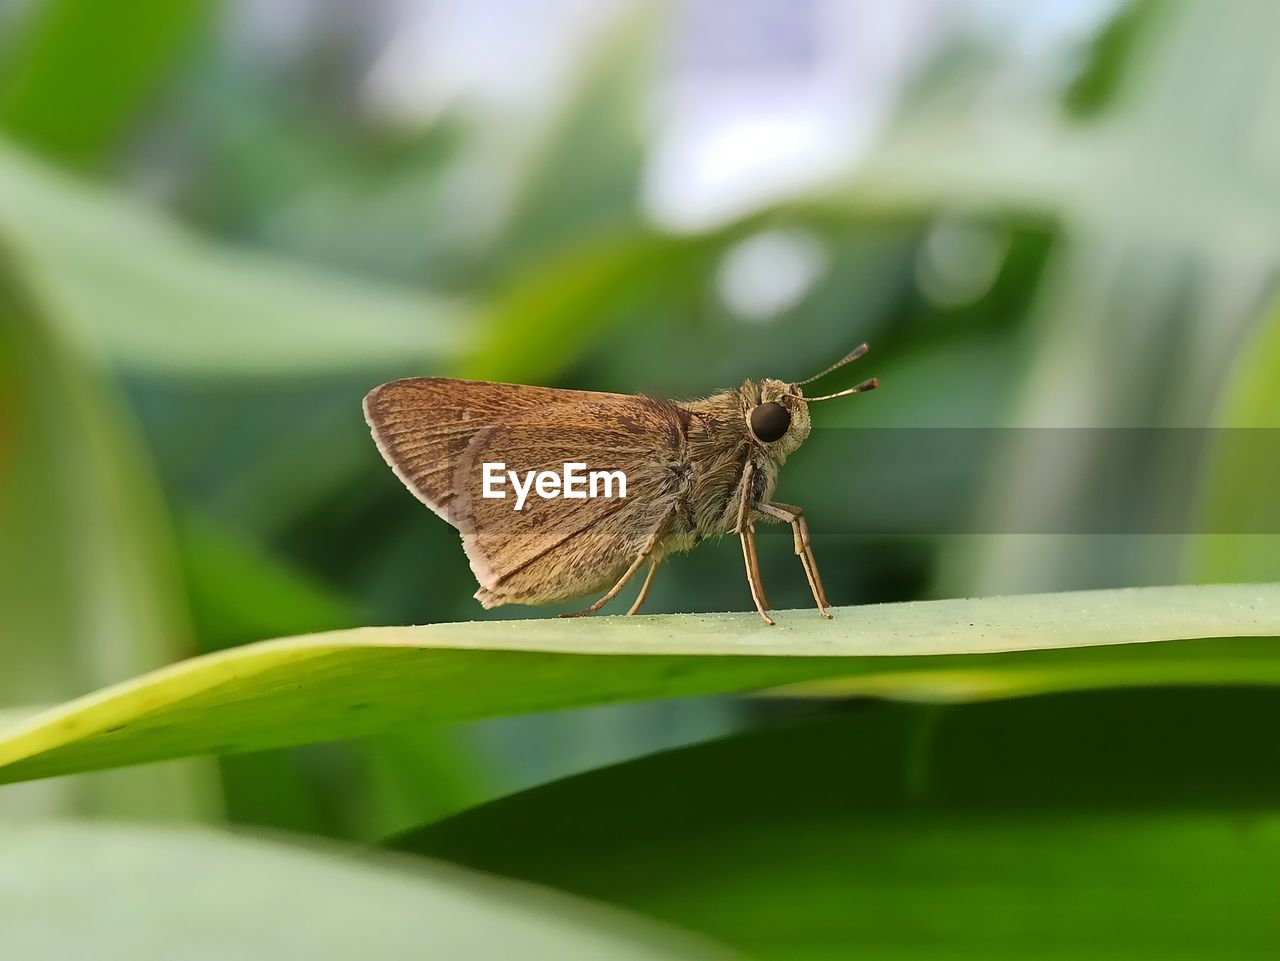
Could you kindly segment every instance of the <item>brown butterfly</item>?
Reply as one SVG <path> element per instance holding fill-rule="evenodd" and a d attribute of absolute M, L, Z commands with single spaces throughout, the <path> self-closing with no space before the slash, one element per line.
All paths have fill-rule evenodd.
<path fill-rule="evenodd" d="M 774 624 L 760 579 L 754 527 L 757 522 L 787 522 L 819 612 L 831 617 L 801 508 L 771 501 L 781 466 L 811 433 L 808 404 L 867 391 L 879 385 L 874 378 L 835 394 L 806 399 L 800 388 L 863 356 L 865 343 L 821 373 L 796 384 L 765 378 L 688 403 L 629 395 L 435 378 L 411 378 L 378 386 L 364 398 L 364 414 L 383 457 L 413 494 L 461 532 L 464 549 L 480 586 L 475 596 L 486 609 L 508 603 L 548 604 L 603 590 L 603 597 L 573 617 L 594 613 L 615 597 L 647 561 L 649 569 L 630 614 L 638 613 L 662 559 L 716 535 L 735 534 L 740 538 L 751 596 L 765 623 Z"/>

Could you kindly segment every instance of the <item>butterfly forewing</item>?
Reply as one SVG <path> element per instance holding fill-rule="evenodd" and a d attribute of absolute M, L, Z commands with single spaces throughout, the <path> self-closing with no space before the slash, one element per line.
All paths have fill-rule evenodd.
<path fill-rule="evenodd" d="M 364 398 L 365 417 L 380 451 L 390 467 L 415 496 L 445 520 L 457 526 L 449 508 L 455 494 L 451 486 L 457 465 L 477 433 L 507 418 L 578 397 L 620 397 L 625 396 L 443 378 L 410 378 L 378 386 Z"/>

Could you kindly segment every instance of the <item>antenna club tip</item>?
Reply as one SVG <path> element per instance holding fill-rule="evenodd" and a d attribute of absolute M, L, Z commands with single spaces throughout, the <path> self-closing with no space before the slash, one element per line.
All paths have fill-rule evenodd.
<path fill-rule="evenodd" d="M 815 382 L 849 363 L 855 361 L 864 355 L 869 349 L 868 344 L 864 342 L 855 348 L 839 361 L 817 374 L 802 381 L 798 381 L 796 386 L 803 386 Z"/>
<path fill-rule="evenodd" d="M 872 390 L 877 389 L 880 385 L 878 378 L 871 378 L 867 383 L 866 390 Z"/>

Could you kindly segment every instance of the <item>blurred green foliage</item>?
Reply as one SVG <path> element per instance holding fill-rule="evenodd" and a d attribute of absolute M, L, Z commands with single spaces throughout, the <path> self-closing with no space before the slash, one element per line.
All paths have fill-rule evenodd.
<path fill-rule="evenodd" d="M 507 125 L 453 108 L 416 127 L 372 124 L 359 108 L 358 32 L 346 24 L 279 59 L 247 57 L 228 40 L 231 4 L 48 0 L 7 13 L 0 31 L 0 390 L 0 711 L 15 716 L 194 654 L 275 636 L 369 623 L 421 623 L 520 616 L 479 610 L 456 535 L 408 496 L 375 454 L 358 403 L 373 383 L 409 374 L 465 375 L 688 398 L 751 376 L 806 377 L 861 340 L 871 341 L 881 393 L 817 412 L 818 427 L 1015 427 L 1276 428 L 1280 366 L 1273 284 L 1280 257 L 1278 6 L 1268 0 L 1134 0 L 1080 46 L 1075 70 L 1010 95 L 1006 55 L 942 33 L 858 167 L 807 193 L 690 232 L 661 227 L 643 215 L 647 117 L 671 24 L 645 3 L 596 35 L 551 109 Z M 1143 914 L 1144 947 L 1252 958 L 1275 940 L 1252 898 L 1275 853 L 1264 821 L 1233 847 L 1222 820 L 1237 801 L 1275 806 L 1265 765 L 1249 759 L 1266 725 L 1266 698 L 1201 694 L 1097 695 L 956 710 L 1022 731 L 1004 768 L 961 738 L 954 750 L 908 753 L 912 785 L 962 785 L 1038 772 L 1045 785 L 1014 784 L 998 811 L 939 803 L 901 816 L 857 807 L 744 809 L 712 851 L 716 817 L 702 817 L 707 866 L 675 886 L 681 867 L 608 879 L 610 852 L 577 848 L 582 836 L 528 828 L 524 807 L 554 796 L 564 823 L 607 811 L 676 862 L 672 820 L 772 798 L 759 782 L 879 770 L 900 787 L 903 730 L 931 725 L 929 709 L 875 706 L 848 715 L 808 703 L 817 720 L 631 765 L 636 755 L 774 722 L 779 706 L 716 698 L 394 732 L 392 736 L 70 778 L 0 793 L 5 814 L 91 813 L 142 819 L 209 819 L 374 841 L 580 769 L 623 766 L 443 822 L 422 835 L 460 859 L 548 881 L 698 928 L 764 957 L 822 957 L 851 937 L 868 956 L 896 957 L 961 940 L 982 956 L 1063 956 L 1049 937 L 1069 915 L 1079 950 L 1125 943 L 1122 921 L 1147 907 L 1124 900 L 1117 878 L 1168 891 L 1183 912 Z M 840 605 L 949 595 L 1277 578 L 1276 469 L 1253 445 L 1214 434 L 1191 470 L 1176 445 L 1157 446 L 1114 497 L 1134 530 L 1186 504 L 1183 533 L 1007 533 L 1031 510 L 1052 530 L 1088 493 L 1108 450 L 1090 431 L 1069 431 L 1049 456 L 1016 443 L 960 446 L 954 457 L 899 477 L 836 459 L 829 430 L 789 464 L 779 495 L 810 510 L 829 595 Z M 725 297 L 726 270 L 753 240 L 782 234 L 820 250 L 821 267 L 796 302 L 772 315 L 748 318 Z M 733 543 L 674 560 L 654 587 L 653 611 L 739 610 L 749 603 Z M 772 600 L 782 608 L 809 603 L 784 536 L 762 538 Z M 867 536 L 822 529 L 841 504 L 879 522 Z M 894 518 L 943 518 L 934 535 L 893 536 Z M 982 891 L 1006 905 L 983 935 L 973 925 Z M 1097 785 L 1048 812 L 1047 785 Z M 1117 743 L 1076 721 L 1096 715 L 1135 737 Z M 1190 758 L 1150 747 L 1164 718 Z M 1188 723 L 1211 715 L 1221 762 Z M 1223 881 L 1219 897 L 1197 900 L 1196 870 Z M 488 846 L 457 848 L 481 822 L 499 832 Z M 656 793 L 672 808 L 665 820 L 635 802 Z M 849 899 L 880 907 L 833 923 Z M 1198 801 L 1178 810 L 1150 784 Z M 831 869 L 831 849 L 851 861 L 851 876 Z M 1045 768 L 1046 743 L 1065 760 Z"/>
<path fill-rule="evenodd" d="M 250 959 L 399 959 L 407 956 L 499 958 L 519 944 L 522 957 L 552 961 L 726 959 L 726 953 L 653 925 L 623 924 L 605 909 L 429 862 L 390 857 L 343 859 L 328 847 L 306 848 L 197 830 L 55 824 L 0 830 L 0 886 L 9 916 L 0 943 L 28 961 L 90 956 L 108 961 L 219 957 Z M 218 912 L 202 910 L 211 902 L 222 905 Z M 76 861 L 76 871 L 64 870 L 68 860 Z"/>
<path fill-rule="evenodd" d="M 1278 697 L 1272 692 L 1160 691 L 1081 694 L 968 706 L 870 705 L 639 760 L 526 792 L 396 839 L 395 846 L 623 905 L 713 936 L 753 957 L 791 959 L 847 958 L 852 950 L 869 957 L 1131 958 L 1271 958 L 1280 933 L 1271 880 L 1280 850 L 1280 826 L 1275 815 L 1277 740 L 1258 741 L 1257 730 L 1274 731 Z"/>
<path fill-rule="evenodd" d="M 55 161 L 78 167 L 96 167 L 104 162 L 119 142 L 122 129 L 133 122 L 140 109 L 178 65 L 179 57 L 196 37 L 214 5 L 210 0 L 146 0 L 118 8 L 76 0 L 49 0 L 32 10 L 22 30 L 6 46 L 4 63 L 0 66 L 0 125 L 16 137 L 35 146 Z"/>

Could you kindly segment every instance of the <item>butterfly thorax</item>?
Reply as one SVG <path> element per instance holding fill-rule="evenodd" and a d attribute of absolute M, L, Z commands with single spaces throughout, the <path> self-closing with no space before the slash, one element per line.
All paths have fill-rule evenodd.
<path fill-rule="evenodd" d="M 810 424 L 807 408 L 794 386 L 771 380 L 757 382 L 748 380 L 736 389 L 724 391 L 685 405 L 691 414 L 687 431 L 688 457 L 691 470 L 686 498 L 689 518 L 699 539 L 730 533 L 735 530 L 742 498 L 747 497 L 753 505 L 772 498 L 781 465 L 809 434 Z M 781 403 L 790 413 L 790 427 L 782 438 L 768 444 L 752 435 L 749 416 L 761 403 Z M 755 468 L 748 474 L 748 462 Z"/>

